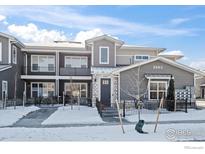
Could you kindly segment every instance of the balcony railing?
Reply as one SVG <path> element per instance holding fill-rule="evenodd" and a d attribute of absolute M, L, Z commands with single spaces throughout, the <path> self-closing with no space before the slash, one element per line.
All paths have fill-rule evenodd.
<path fill-rule="evenodd" d="M 52 66 L 53 67 L 48 66 L 50 67 L 35 66 L 36 67 L 26 66 L 28 67 L 24 66 L 22 70 L 23 72 L 21 73 L 25 75 L 28 74 L 26 75 L 39 74 L 55 74 L 55 70 L 56 68 Z"/>
<path fill-rule="evenodd" d="M 60 75 L 65 76 L 65 75 L 70 76 L 87 76 L 91 75 L 91 69 L 89 68 L 77 68 L 63 67 L 64 68 L 60 68 Z"/>

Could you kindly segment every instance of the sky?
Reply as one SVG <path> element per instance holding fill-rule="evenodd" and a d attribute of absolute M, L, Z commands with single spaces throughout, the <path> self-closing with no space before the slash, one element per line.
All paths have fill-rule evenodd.
<path fill-rule="evenodd" d="M 23 42 L 51 42 L 55 40 L 73 40 L 82 42 L 86 39 L 104 34 L 108 34 L 116 37 L 122 40 L 127 44 L 166 48 L 167 53 L 183 54 L 184 58 L 180 60 L 180 62 L 198 69 L 205 69 L 205 6 L 126 6 L 111 6 L 106 6 L 0 6 L 0 31 L 6 33 L 13 35 Z"/>

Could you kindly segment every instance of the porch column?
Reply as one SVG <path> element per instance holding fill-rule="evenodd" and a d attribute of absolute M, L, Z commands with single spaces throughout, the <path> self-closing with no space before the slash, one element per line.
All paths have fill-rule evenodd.
<path fill-rule="evenodd" d="M 26 76 L 28 72 L 28 64 L 27 57 L 27 53 L 24 53 L 24 61 L 23 72 Z"/>
<path fill-rule="evenodd" d="M 149 77 L 148 82 L 147 88 L 148 96 L 148 101 L 150 98 L 150 79 Z"/>
<path fill-rule="evenodd" d="M 56 51 L 56 66 L 55 70 L 56 72 L 56 76 L 59 76 L 59 53 L 60 52 Z"/>
<path fill-rule="evenodd" d="M 24 83 L 24 93 L 26 98 L 25 99 L 27 98 L 27 84 L 25 80 Z"/>
<path fill-rule="evenodd" d="M 55 84 L 55 93 L 57 97 L 58 101 L 59 99 L 59 79 L 56 79 Z"/>

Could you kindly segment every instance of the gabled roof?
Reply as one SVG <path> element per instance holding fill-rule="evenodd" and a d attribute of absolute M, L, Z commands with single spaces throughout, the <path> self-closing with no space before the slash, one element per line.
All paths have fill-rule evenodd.
<path fill-rule="evenodd" d="M 156 57 L 158 58 L 149 59 L 151 60 L 144 61 L 140 63 L 133 64 L 129 66 L 124 67 L 116 71 L 113 71 L 112 74 L 117 74 L 124 71 L 137 67 L 144 65 L 145 65 L 152 62 L 160 60 L 158 61 L 160 61 L 168 64 L 178 68 L 186 71 L 189 72 L 196 74 L 198 74 L 204 76 L 205 76 L 205 73 L 201 71 L 195 69 L 180 63 L 176 62 L 173 61 L 163 57 Z"/>
<path fill-rule="evenodd" d="M 9 39 L 14 43 L 18 45 L 20 46 L 18 47 L 25 47 L 23 43 L 21 42 L 16 38 L 15 37 L 8 34 L 7 34 L 0 32 L 0 36 L 1 36 L 5 37 Z"/>
<path fill-rule="evenodd" d="M 11 65 L 0 65 L 0 72 L 8 69 L 12 67 Z"/>
<path fill-rule="evenodd" d="M 108 35 L 104 34 L 104 35 L 99 36 L 86 40 L 85 43 L 89 44 L 95 41 L 99 40 L 104 39 L 117 43 L 119 45 L 123 45 L 124 43 L 124 42 L 118 39 Z"/>

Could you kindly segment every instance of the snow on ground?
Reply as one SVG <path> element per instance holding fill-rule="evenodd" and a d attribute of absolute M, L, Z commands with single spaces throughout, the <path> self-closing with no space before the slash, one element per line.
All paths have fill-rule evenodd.
<path fill-rule="evenodd" d="M 189 108 L 188 113 L 182 112 L 174 112 L 162 111 L 159 118 L 159 121 L 167 121 L 188 120 L 205 120 L 205 109 L 201 110 L 190 109 Z M 151 121 L 156 121 L 157 113 L 157 111 L 154 111 L 143 109 L 141 113 L 141 119 L 145 120 L 146 122 Z M 134 122 L 138 121 L 138 117 L 137 110 L 136 110 L 135 114 L 125 116 L 128 121 Z"/>
<path fill-rule="evenodd" d="M 17 106 L 15 110 L 14 107 L 8 107 L 5 109 L 1 109 L 0 112 L 0 126 L 7 126 L 11 125 L 17 121 L 25 115 L 32 111 L 38 110 L 40 108 L 33 106 L 27 107 Z"/>
<path fill-rule="evenodd" d="M 72 111 L 70 106 L 65 106 L 67 107 L 59 107 L 57 111 L 55 112 L 47 119 L 42 123 L 43 125 L 54 124 L 95 124 L 104 123 L 101 118 L 96 108 L 94 108 L 83 106 L 77 107 L 79 106 L 74 106 L 73 110 Z"/>
<path fill-rule="evenodd" d="M 119 125 L 111 126 L 98 126 L 76 127 L 72 127 L 50 128 L 0 128 L 0 141 L 168 141 L 191 140 L 205 140 L 205 124 L 163 124 L 159 125 L 156 133 L 153 132 L 154 129 L 154 125 L 146 125 L 142 128 L 149 133 L 147 134 L 140 134 L 135 131 L 135 125 L 128 125 L 124 126 L 126 134 L 122 134 L 122 131 Z"/>

